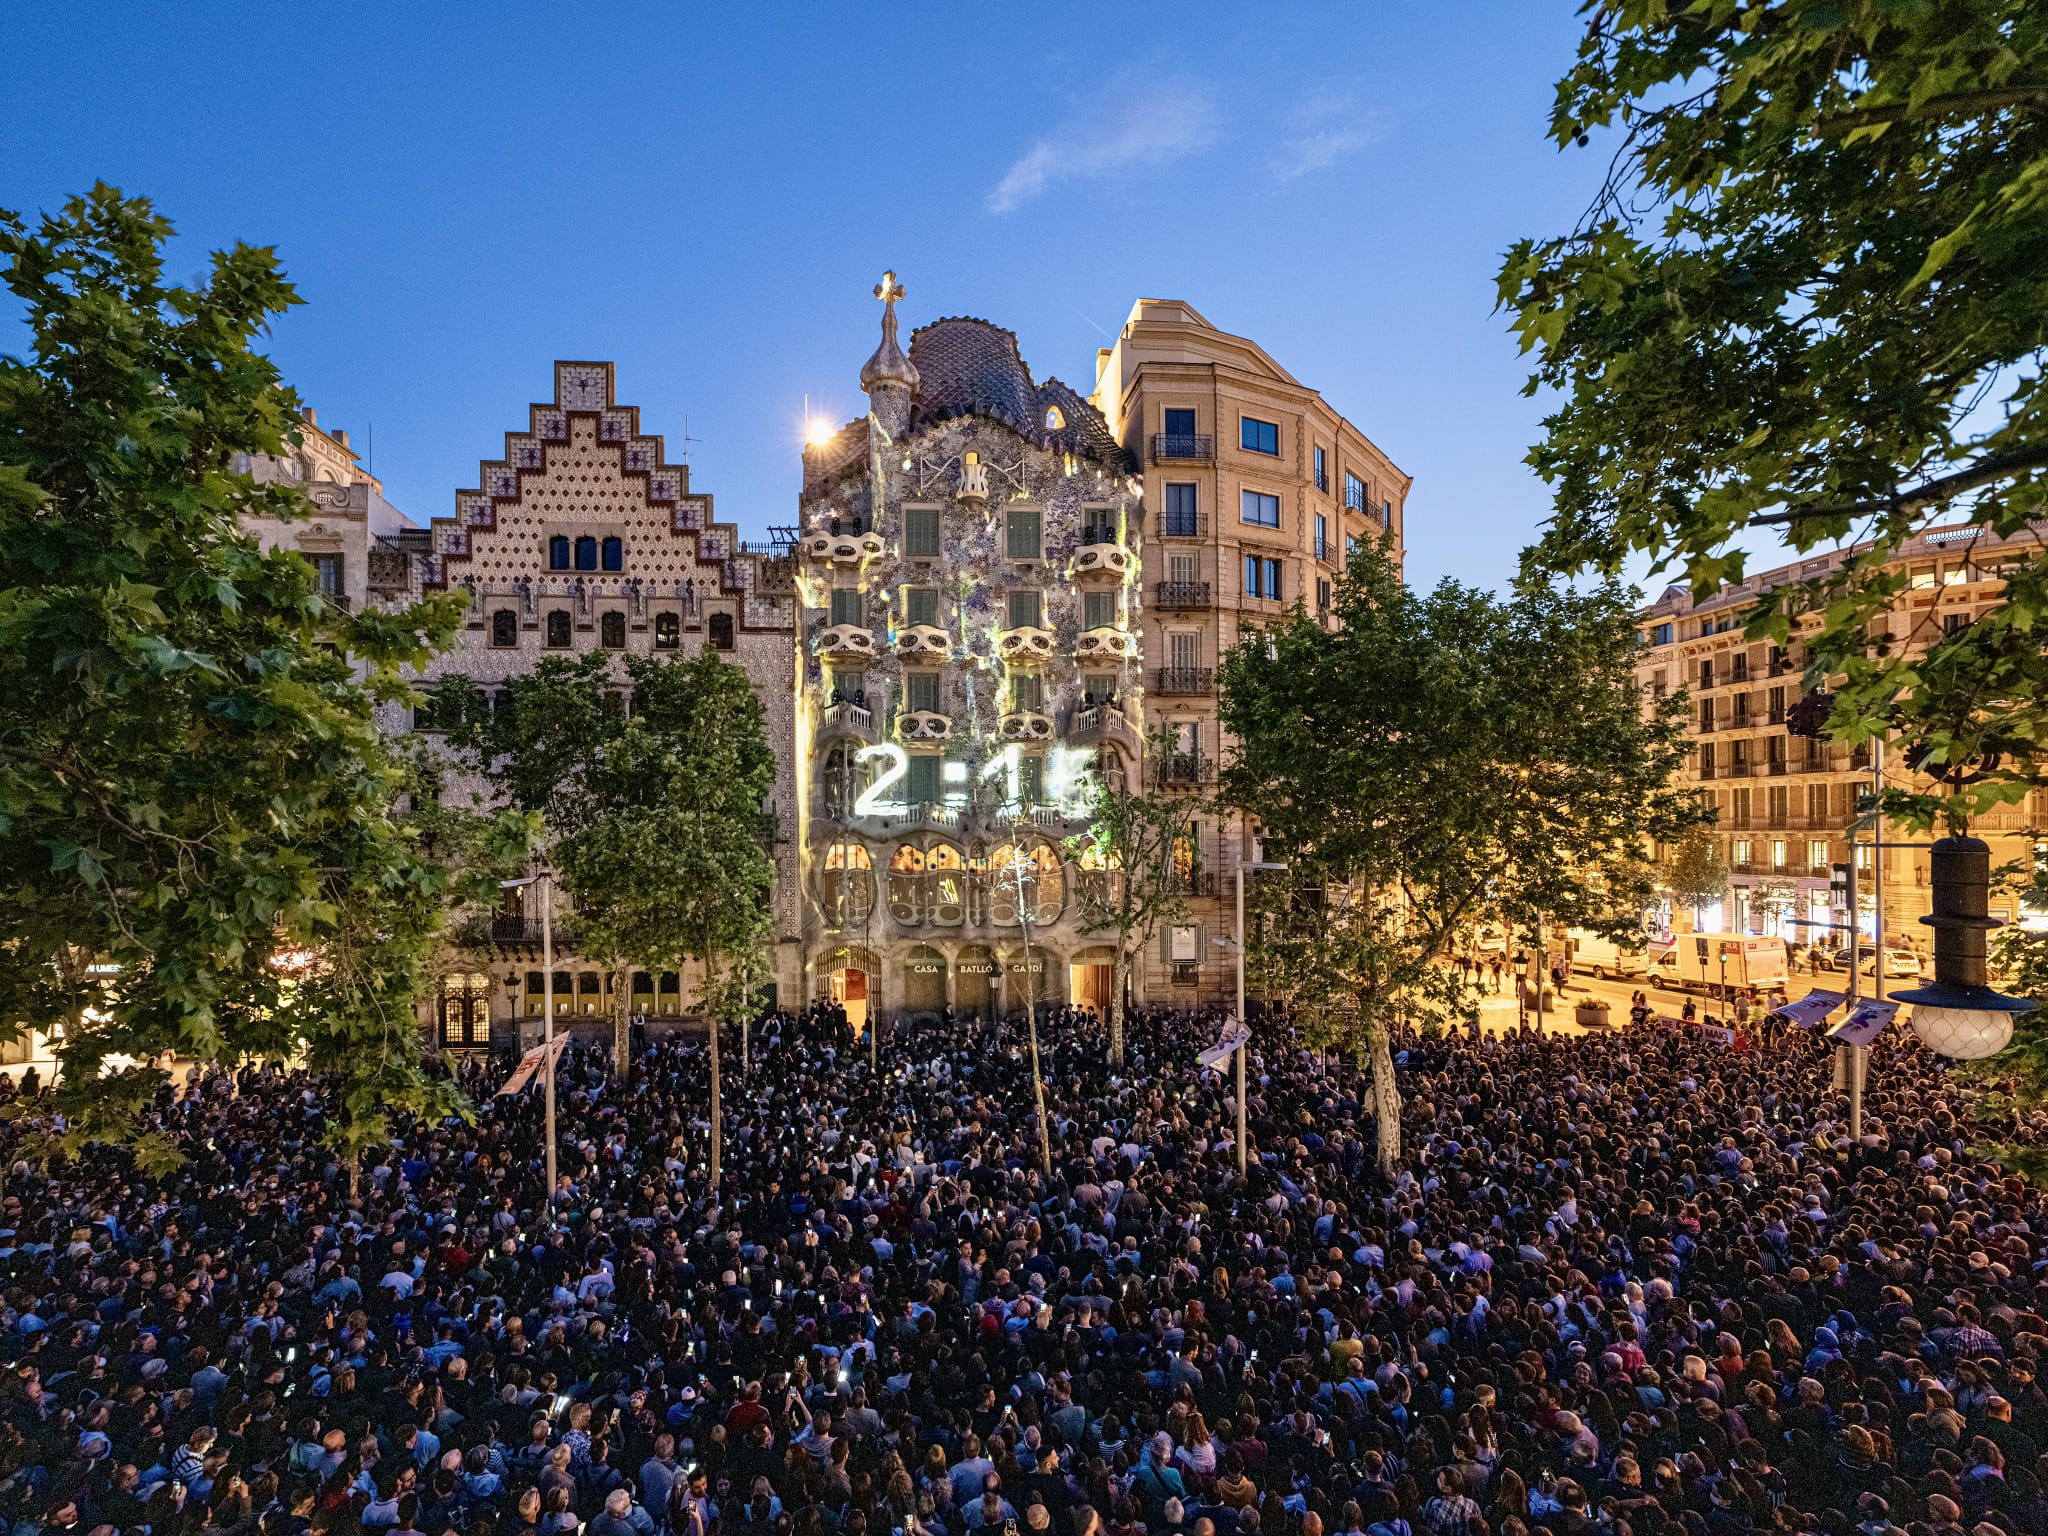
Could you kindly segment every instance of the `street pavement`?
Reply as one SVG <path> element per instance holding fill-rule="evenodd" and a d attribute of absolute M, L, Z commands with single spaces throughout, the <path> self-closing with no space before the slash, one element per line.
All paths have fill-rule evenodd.
<path fill-rule="evenodd" d="M 1655 1014 L 1677 1016 L 1689 995 L 1698 1004 L 1697 1013 L 1726 1016 L 1711 994 L 1653 987 L 1641 978 L 1602 980 L 1588 974 L 1571 978 L 1556 1006 L 1545 1002 L 1544 1029 L 1574 1034 L 1592 1032 L 1577 1025 L 1572 1014 L 1577 1003 L 1592 998 L 1608 1002 L 1610 1026 L 1625 1024 L 1635 991 L 1644 991 Z M 1790 977 L 1786 987 L 1787 1001 L 1798 1001 L 1817 987 L 1835 991 L 1845 990 L 1848 978 L 1846 972 L 1825 972 L 1816 977 L 1801 973 Z M 1511 1009 L 1488 1008 L 1481 1014 L 1487 1029 L 1516 1027 L 1516 1013 Z M 1887 994 L 1916 986 L 1915 980 L 1888 977 L 1885 988 Z M 1485 994 L 1502 997 L 1511 1005 L 1515 997 L 1511 979 L 1502 994 Z M 1872 991 L 1871 977 L 1864 975 L 1862 991 L 1867 995 Z M 1534 1010 L 1530 1009 L 1530 1023 L 1534 1024 Z"/>

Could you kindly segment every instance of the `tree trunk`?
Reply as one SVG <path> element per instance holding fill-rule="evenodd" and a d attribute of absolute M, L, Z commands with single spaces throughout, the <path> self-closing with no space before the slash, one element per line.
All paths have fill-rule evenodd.
<path fill-rule="evenodd" d="M 1400 1100 L 1388 1032 L 1375 1010 L 1367 1013 L 1367 1050 L 1370 1060 L 1372 1094 L 1377 1131 L 1377 1153 L 1380 1170 L 1392 1175 L 1401 1156 Z"/>
<path fill-rule="evenodd" d="M 722 1154 L 722 1110 L 721 1087 L 720 1024 L 715 1013 L 707 1021 L 708 1028 L 710 1087 L 710 1176 L 712 1199 L 716 1199 L 721 1174 Z"/>
<path fill-rule="evenodd" d="M 1126 956 L 1120 944 L 1113 952 L 1109 1007 L 1109 1062 L 1112 1068 L 1120 1070 L 1124 1062 L 1124 1024 Z"/>
<path fill-rule="evenodd" d="M 615 980 L 614 1005 L 614 1042 L 615 1070 L 623 1091 L 630 1073 L 631 1057 L 630 1018 L 630 974 L 623 962 L 618 969 Z"/>
<path fill-rule="evenodd" d="M 1051 1171 L 1049 1128 L 1045 1103 L 1043 1079 L 1040 1068 L 1035 1002 L 1027 1011 L 1029 1046 L 1041 1157 L 1042 1172 L 1049 1180 Z M 1029 965 L 1028 950 L 1025 964 Z"/>

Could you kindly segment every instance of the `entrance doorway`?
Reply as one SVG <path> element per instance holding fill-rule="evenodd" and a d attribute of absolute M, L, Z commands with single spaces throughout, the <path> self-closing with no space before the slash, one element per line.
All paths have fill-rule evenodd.
<path fill-rule="evenodd" d="M 830 993 L 833 1002 L 843 1007 L 856 1038 L 864 1033 L 868 1018 L 868 974 L 865 970 L 853 967 L 844 967 L 831 972 Z"/>
<path fill-rule="evenodd" d="M 1107 1021 L 1110 1012 L 1113 968 L 1110 955 L 1102 949 L 1091 949 L 1076 957 L 1070 968 L 1070 994 L 1074 1007 L 1091 1009 L 1098 1020 Z"/>

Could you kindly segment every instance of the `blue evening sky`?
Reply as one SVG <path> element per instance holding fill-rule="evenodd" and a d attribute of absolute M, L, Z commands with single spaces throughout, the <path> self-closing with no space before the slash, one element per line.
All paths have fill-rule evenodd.
<path fill-rule="evenodd" d="M 299 392 L 373 457 L 391 499 L 420 521 L 442 514 L 550 384 L 553 358 L 615 359 L 621 396 L 679 459 L 687 416 L 694 483 L 752 538 L 793 519 L 805 401 L 836 423 L 864 407 L 856 376 L 877 335 L 872 287 L 885 265 L 902 274 L 906 330 L 940 315 L 977 314 L 1017 331 L 1028 364 L 1087 392 L 1095 358 L 1140 295 L 1183 297 L 1221 327 L 1250 336 L 1352 419 L 1415 479 L 1408 517 L 1411 580 L 1505 581 L 1549 501 L 1523 461 L 1540 409 L 1519 393 L 1526 369 L 1492 297 L 1499 254 L 1518 236 L 1566 229 L 1586 202 L 1605 151 L 1556 152 L 1543 135 L 1548 105 L 1581 24 L 1568 0 L 1478 3 L 861 5 L 107 5 L 68 1 L 0 8 L 0 207 L 43 210 L 99 178 L 153 197 L 182 233 L 171 271 L 197 274 L 206 250 L 236 239 L 276 246 L 307 303 L 278 325 L 270 348 Z M 20 346 L 19 325 L 0 308 L 0 349 Z"/>

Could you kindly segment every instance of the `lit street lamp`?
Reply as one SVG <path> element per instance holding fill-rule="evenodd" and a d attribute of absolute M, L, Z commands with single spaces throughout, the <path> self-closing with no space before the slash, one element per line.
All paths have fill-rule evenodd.
<path fill-rule="evenodd" d="M 2012 1015 L 2036 1007 L 2032 1001 L 2003 995 L 1988 986 L 1987 939 L 1990 930 L 2002 924 L 1988 914 L 1989 848 L 1981 839 L 1951 836 L 1932 843 L 1930 853 L 1931 914 L 1920 921 L 1935 929 L 1933 985 L 1895 994 L 1896 1000 L 1913 1004 L 1912 1026 L 1916 1035 L 1934 1052 L 1958 1060 L 1976 1060 L 1996 1054 L 2012 1039 Z M 1885 959 L 1880 945 L 1877 968 L 1881 976 Z"/>

